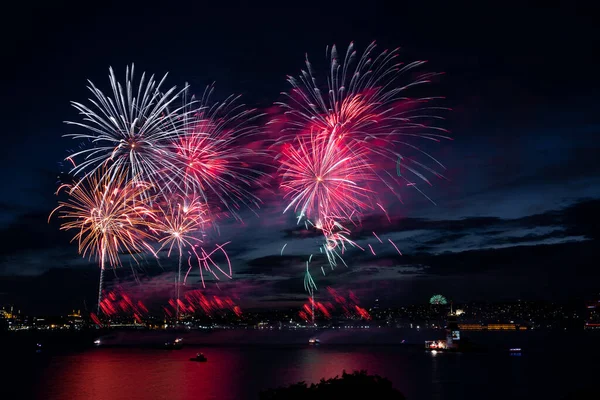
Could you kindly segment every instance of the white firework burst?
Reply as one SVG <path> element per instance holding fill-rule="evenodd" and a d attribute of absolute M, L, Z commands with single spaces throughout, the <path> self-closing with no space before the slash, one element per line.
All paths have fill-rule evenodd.
<path fill-rule="evenodd" d="M 103 167 L 109 176 L 116 176 L 120 172 L 126 171 L 130 179 L 148 182 L 157 190 L 170 187 L 180 170 L 174 154 L 169 148 L 173 138 L 185 130 L 185 113 L 194 112 L 188 104 L 174 106 L 175 102 L 188 87 L 178 90 L 175 86 L 162 93 L 161 88 L 166 78 L 166 73 L 158 83 L 153 74 L 148 80 L 144 72 L 136 87 L 134 80 L 134 65 L 126 69 L 125 88 L 118 82 L 112 68 L 109 69 L 109 78 L 112 90 L 112 96 L 106 95 L 90 81 L 88 88 L 93 95 L 89 100 L 90 106 L 75 102 L 71 103 L 83 117 L 81 122 L 64 121 L 68 124 L 84 128 L 85 132 L 66 135 L 75 139 L 88 140 L 91 146 L 72 154 L 67 158 L 73 165 L 70 172 L 75 175 L 88 176 Z"/>

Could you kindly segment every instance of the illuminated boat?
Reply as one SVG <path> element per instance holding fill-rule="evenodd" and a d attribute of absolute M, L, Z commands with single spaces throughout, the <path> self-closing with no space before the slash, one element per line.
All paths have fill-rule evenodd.
<path fill-rule="evenodd" d="M 199 362 L 207 362 L 207 358 L 205 357 L 203 353 L 199 353 L 195 356 L 197 357 L 190 358 L 190 361 Z"/>
<path fill-rule="evenodd" d="M 521 356 L 521 348 L 510 348 L 509 350 L 509 354 L 512 356 Z"/>
<path fill-rule="evenodd" d="M 171 342 L 172 341 L 165 342 L 164 348 L 166 349 L 173 350 L 178 350 L 182 348 L 183 344 L 183 339 L 181 338 L 176 338 L 175 340 Z"/>
<path fill-rule="evenodd" d="M 312 345 L 318 345 L 320 342 L 321 341 L 317 338 L 310 338 L 309 340 L 309 344 Z"/>
<path fill-rule="evenodd" d="M 461 341 L 460 329 L 457 323 L 457 315 L 451 311 L 447 318 L 447 323 L 445 328 L 446 334 L 446 340 L 441 340 L 425 341 L 425 350 L 437 353 L 447 351 L 457 351 L 462 350 Z"/>

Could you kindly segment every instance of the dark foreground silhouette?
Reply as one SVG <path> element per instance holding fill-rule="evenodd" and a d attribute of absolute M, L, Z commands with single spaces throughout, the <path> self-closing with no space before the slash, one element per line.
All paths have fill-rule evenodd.
<path fill-rule="evenodd" d="M 392 383 L 388 379 L 375 375 L 368 375 L 366 371 L 356 371 L 350 374 L 344 371 L 341 378 L 337 376 L 327 380 L 321 379 L 320 383 L 308 385 L 304 382 L 300 382 L 284 388 L 270 389 L 260 393 L 260 400 L 307 400 L 305 399 L 318 400 L 325 399 L 329 400 L 338 398 L 361 399 L 394 400 L 405 400 L 404 395 L 400 392 L 392 387 Z"/>
<path fill-rule="evenodd" d="M 599 397 L 598 391 L 597 387 L 588 387 L 590 388 L 580 389 L 563 398 L 562 400 L 587 400 L 598 399 Z"/>

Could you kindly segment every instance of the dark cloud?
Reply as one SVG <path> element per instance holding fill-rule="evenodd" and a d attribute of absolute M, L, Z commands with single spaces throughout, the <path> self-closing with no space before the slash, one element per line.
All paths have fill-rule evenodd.
<path fill-rule="evenodd" d="M 86 309 L 90 311 L 95 311 L 96 298 L 98 287 L 98 267 L 81 267 L 79 268 L 54 268 L 35 276 L 4 275 L 0 277 L 0 304 L 13 304 L 24 312 L 42 314 L 69 311 L 73 309 Z"/>
<path fill-rule="evenodd" d="M 282 230 L 284 239 L 296 239 L 317 238 L 323 235 L 321 232 L 315 228 L 310 226 L 306 226 L 302 223 L 303 224 L 298 224 L 293 228 L 289 228 Z"/>
<path fill-rule="evenodd" d="M 289 276 L 294 269 L 301 271 L 307 260 L 307 256 L 295 255 L 272 255 L 250 260 L 245 263 L 246 267 L 242 270 L 244 274 L 272 275 L 281 276 Z"/>
<path fill-rule="evenodd" d="M 465 233 L 453 233 L 455 234 L 450 234 L 441 236 L 438 238 L 430 240 L 425 242 L 426 245 L 438 245 L 453 241 L 458 240 L 468 235 Z M 425 245 L 423 248 L 427 248 Z"/>
<path fill-rule="evenodd" d="M 502 245 L 512 245 L 525 244 L 529 242 L 535 242 L 542 241 L 548 239 L 561 239 L 570 236 L 561 230 L 560 232 L 553 231 L 549 233 L 543 234 L 530 234 L 522 236 L 508 236 L 496 238 L 492 238 L 487 241 L 487 244 L 491 246 Z"/>
<path fill-rule="evenodd" d="M 585 276 L 598 276 L 594 264 L 594 244 L 598 236 L 600 200 L 588 199 L 563 208 L 515 219 L 477 217 L 452 220 L 438 220 L 418 218 L 397 218 L 383 225 L 380 216 L 365 217 L 356 240 L 371 243 L 377 251 L 377 257 L 366 251 L 349 248 L 344 255 L 347 267 L 341 263 L 332 271 L 322 254 L 315 253 L 308 265 L 321 291 L 328 286 L 358 290 L 367 300 L 379 292 L 392 302 L 399 301 L 406 296 L 423 296 L 441 280 L 463 279 L 467 281 L 480 280 L 482 275 L 495 276 L 498 282 L 507 282 L 506 292 L 516 296 L 524 283 L 515 286 L 507 285 L 514 279 L 522 281 L 527 274 L 535 275 L 540 283 L 540 293 L 548 293 L 548 288 L 556 286 L 562 275 L 566 293 L 572 293 L 575 285 L 574 271 Z M 84 260 L 77 253 L 75 245 L 69 243 L 70 234 L 60 232 L 55 221 L 48 224 L 44 213 L 30 213 L 23 215 L 2 231 L 0 267 L 4 278 L 0 279 L 5 298 L 31 305 L 45 296 L 52 296 L 52 290 L 62 290 L 60 304 L 81 307 L 83 297 L 88 303 L 93 300 L 98 271 L 94 260 Z M 271 254 L 253 258 L 246 257 L 253 249 L 237 243 L 229 248 L 234 270 L 234 279 L 218 281 L 206 274 L 208 292 L 216 288 L 221 295 L 239 296 L 247 306 L 260 307 L 294 304 L 305 299 L 303 280 L 309 253 L 289 254 L 290 247 L 280 256 L 279 245 L 267 244 Z M 124 258 L 123 268 L 107 273 L 107 287 L 125 287 L 150 303 L 171 296 L 177 259 L 162 254 L 160 261 L 147 257 L 137 264 Z M 398 235 L 409 235 L 396 241 L 404 249 L 402 257 L 385 241 L 388 236 L 394 238 Z M 190 288 L 201 286 L 198 270 L 193 269 L 189 277 Z M 378 233 L 385 243 L 378 243 L 370 231 L 378 226 Z M 289 235 L 285 233 L 278 239 L 276 230 L 273 239 L 287 242 Z M 81 285 L 92 290 L 84 296 L 79 294 Z M 393 287 L 402 287 L 407 291 L 394 295 Z M 74 294 L 72 303 L 68 301 L 70 291 Z M 310 246 L 316 245 L 313 238 L 309 237 Z M 461 285 L 466 293 L 474 291 Z M 529 283 L 534 287 L 539 284 L 534 280 Z"/>
<path fill-rule="evenodd" d="M 12 221 L 6 226 L 0 229 L 0 255 L 12 254 L 27 250 L 34 250 L 52 248 L 58 246 L 64 246 L 64 244 L 69 242 L 69 235 L 59 231 L 59 226 L 53 220 L 50 225 L 48 222 L 49 213 L 33 212 L 23 214 L 19 214 L 16 219 Z"/>

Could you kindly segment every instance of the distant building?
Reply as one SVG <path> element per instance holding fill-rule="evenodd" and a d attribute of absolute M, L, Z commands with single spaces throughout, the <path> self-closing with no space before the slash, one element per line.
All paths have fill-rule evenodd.
<path fill-rule="evenodd" d="M 374 311 L 378 311 L 380 308 L 379 303 L 379 299 L 377 298 L 374 303 L 372 310 Z"/>
<path fill-rule="evenodd" d="M 600 329 L 600 300 L 596 300 L 594 301 L 590 301 L 586 303 L 585 317 L 584 324 L 584 329 Z"/>
<path fill-rule="evenodd" d="M 493 323 L 485 324 L 467 323 L 465 324 L 459 324 L 459 328 L 462 330 L 479 331 L 483 330 L 494 331 L 498 331 L 498 330 L 502 331 L 506 330 L 510 331 L 521 330 L 521 331 L 530 329 L 526 326 L 513 323 Z"/>
<path fill-rule="evenodd" d="M 70 326 L 75 329 L 81 329 L 81 328 L 84 324 L 84 319 L 82 318 L 80 310 L 75 311 L 74 309 L 73 312 L 67 316 L 67 320 Z"/>

